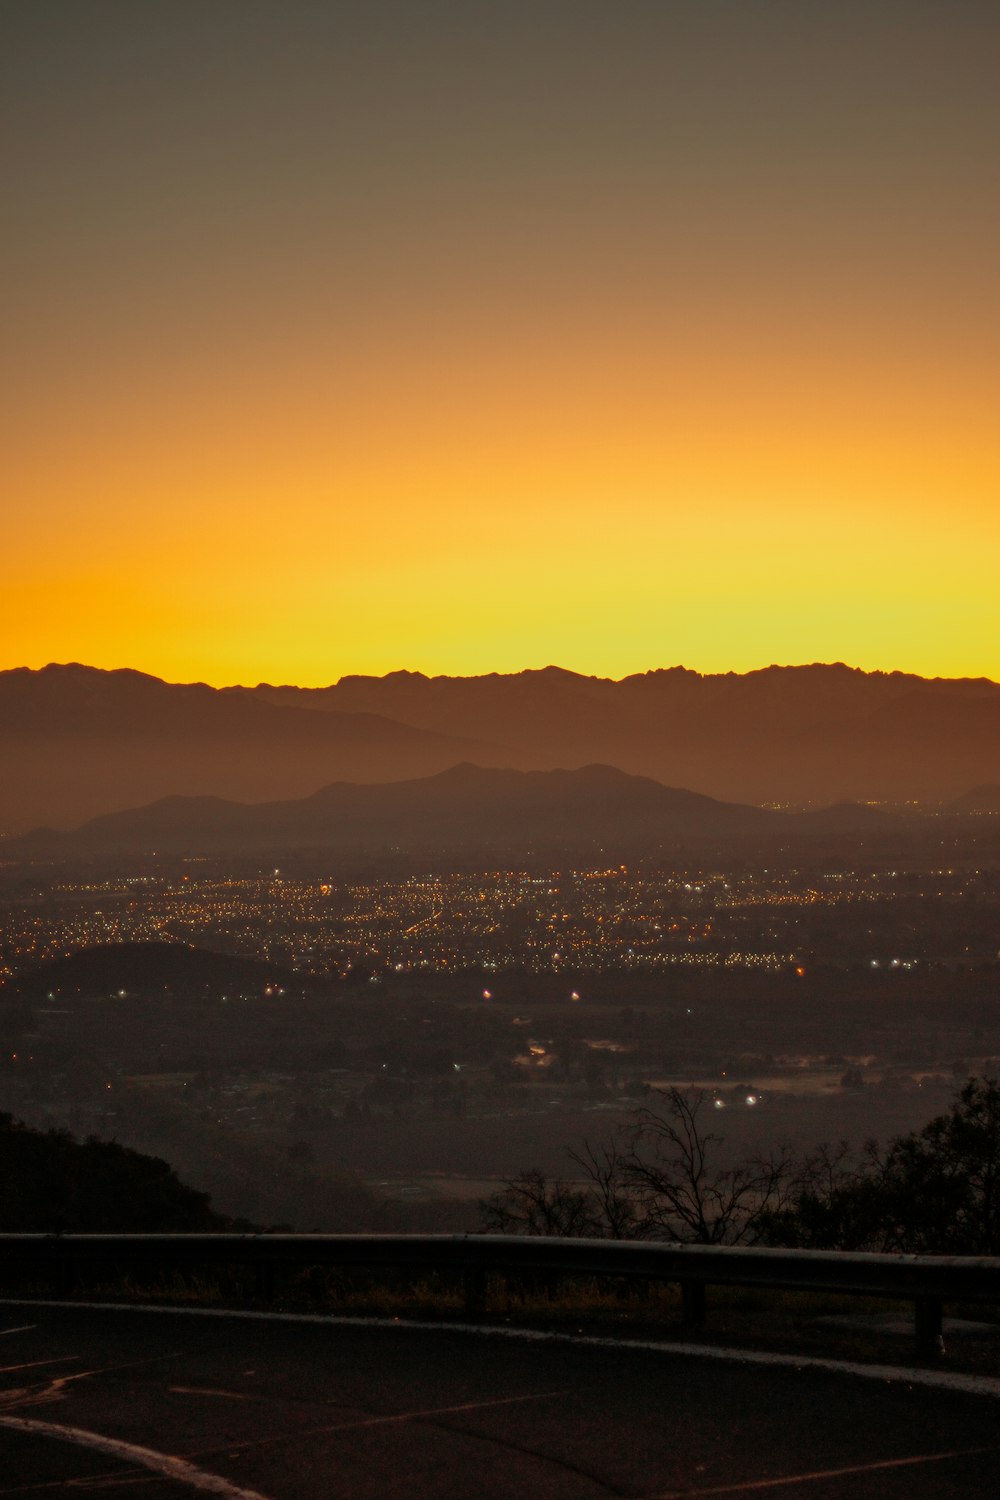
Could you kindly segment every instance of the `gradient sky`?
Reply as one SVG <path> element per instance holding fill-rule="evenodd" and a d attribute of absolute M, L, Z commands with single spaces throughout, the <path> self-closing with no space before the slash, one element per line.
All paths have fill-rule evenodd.
<path fill-rule="evenodd" d="M 505 672 L 552 663 L 609 677 L 679 662 L 705 672 L 838 658 L 860 667 L 1000 678 L 1000 7 L 976 0 L 0 0 L 4 508 L 0 667 L 70 660 L 139 668 L 174 680 L 328 682 L 349 671 Z"/>

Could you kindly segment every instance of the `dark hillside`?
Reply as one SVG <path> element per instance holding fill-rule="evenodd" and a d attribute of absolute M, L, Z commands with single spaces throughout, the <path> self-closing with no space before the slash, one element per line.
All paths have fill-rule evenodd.
<path fill-rule="evenodd" d="M 30 999 L 73 995 L 96 996 L 140 993 L 145 996 L 166 993 L 191 998 L 228 989 L 235 995 L 257 996 L 281 990 L 301 992 L 306 982 L 303 977 L 275 965 L 192 947 L 182 943 L 126 943 L 97 945 L 82 949 L 17 976 L 7 987 L 7 993 Z"/>
<path fill-rule="evenodd" d="M 167 1162 L 111 1142 L 90 1138 L 80 1144 L 65 1130 L 33 1130 L 7 1114 L 0 1114 L 0 1231 L 7 1233 L 154 1232 L 208 1232 L 234 1228 L 232 1222 L 210 1210 L 209 1196 L 184 1185 Z"/>

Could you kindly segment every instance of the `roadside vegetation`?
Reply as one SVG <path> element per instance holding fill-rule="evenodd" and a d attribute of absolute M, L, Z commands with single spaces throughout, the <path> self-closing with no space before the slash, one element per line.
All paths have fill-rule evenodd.
<path fill-rule="evenodd" d="M 635 1110 L 626 1124 L 606 1139 L 569 1152 L 573 1170 L 564 1181 L 527 1169 L 480 1205 L 482 1228 L 490 1232 L 663 1240 L 720 1245 L 757 1245 L 836 1250 L 971 1255 L 1000 1255 L 1000 1084 L 995 1078 L 971 1077 L 944 1113 L 883 1149 L 872 1140 L 857 1155 L 844 1143 L 822 1146 L 803 1158 L 784 1148 L 725 1167 L 716 1164 L 721 1138 L 709 1128 L 711 1095 L 674 1088 L 650 1091 L 653 1102 Z"/>
<path fill-rule="evenodd" d="M 648 1100 L 607 1137 L 568 1152 L 571 1170 L 562 1179 L 528 1168 L 480 1204 L 480 1228 L 485 1232 L 841 1250 L 969 1255 L 1000 1255 L 1000 1081 L 970 1076 L 947 1108 L 924 1126 L 881 1147 L 871 1140 L 856 1154 L 844 1143 L 822 1146 L 803 1157 L 784 1147 L 731 1164 L 720 1164 L 721 1137 L 711 1129 L 715 1112 L 711 1095 L 695 1090 L 650 1090 Z M 0 1113 L 0 1232 L 174 1232 L 248 1230 L 256 1226 L 215 1213 L 208 1195 L 184 1184 L 166 1161 L 92 1136 L 82 1143 L 64 1130 L 39 1131 Z"/>
<path fill-rule="evenodd" d="M 1000 1147 L 1000 1083 L 971 1077 L 945 1113 L 881 1151 L 873 1143 L 857 1158 L 824 1148 L 801 1161 L 785 1150 L 727 1167 L 716 1166 L 718 1139 L 707 1127 L 712 1097 L 673 1089 L 657 1094 L 613 1137 L 572 1154 L 574 1176 L 561 1181 L 527 1170 L 482 1205 L 482 1229 L 510 1233 L 680 1240 L 695 1243 L 996 1254 Z M 253 1265 L 177 1267 L 167 1249 L 161 1262 L 132 1266 L 126 1252 L 90 1262 L 41 1265 L 30 1251 L 11 1250 L 4 1259 L 4 1296 L 74 1299 L 398 1319 L 469 1321 L 607 1336 L 671 1338 L 690 1336 L 691 1326 L 680 1286 L 652 1279 L 490 1271 L 473 1297 L 461 1272 L 307 1265 L 275 1267 L 263 1278 Z M 208 1196 L 184 1185 L 167 1163 L 106 1141 L 77 1142 L 65 1131 L 38 1132 L 0 1115 L 0 1231 L 11 1233 L 247 1231 L 255 1226 L 213 1213 Z M 708 1326 L 697 1325 L 699 1341 L 894 1363 L 912 1338 L 897 1302 L 828 1294 L 716 1286 Z M 998 1309 L 972 1304 L 949 1311 L 965 1320 L 957 1350 L 949 1338 L 949 1356 L 964 1370 L 994 1372 Z"/>

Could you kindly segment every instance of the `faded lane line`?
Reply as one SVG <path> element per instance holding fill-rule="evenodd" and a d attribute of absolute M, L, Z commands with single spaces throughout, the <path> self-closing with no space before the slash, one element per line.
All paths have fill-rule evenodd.
<path fill-rule="evenodd" d="M 143 1467 L 161 1475 L 205 1492 L 221 1496 L 226 1500 L 269 1500 L 259 1492 L 235 1485 L 221 1476 L 210 1474 L 195 1467 L 184 1459 L 83 1429 L 20 1418 L 0 1417 L 0 1426 L 23 1432 L 52 1438 L 92 1450 L 107 1453 L 126 1462 Z"/>
<path fill-rule="evenodd" d="M 167 1386 L 168 1393 L 173 1393 L 205 1397 L 205 1396 L 253 1402 L 264 1402 L 271 1401 L 269 1397 L 208 1388 L 200 1388 L 181 1386 Z"/>
<path fill-rule="evenodd" d="M 846 1476 L 915 1466 L 1000 1452 L 1000 1447 L 991 1446 L 974 1449 L 959 1450 L 880 1461 L 828 1470 L 707 1488 L 688 1488 L 666 1492 L 652 1498 L 652 1500 L 696 1500 L 701 1497 L 743 1494 L 791 1485 L 825 1481 Z"/>
<path fill-rule="evenodd" d="M 377 1426 L 420 1420 L 564 1396 L 570 1392 L 563 1390 L 559 1391 L 532 1393 L 487 1401 L 359 1419 L 251 1440 L 240 1443 L 231 1443 L 213 1448 L 196 1450 L 190 1456 L 200 1458 L 210 1457 L 222 1453 L 233 1454 L 289 1441 Z"/>
<path fill-rule="evenodd" d="M 0 1367 L 0 1374 L 12 1373 L 28 1369 L 37 1368 L 57 1363 L 71 1362 L 79 1360 L 81 1356 L 62 1356 L 48 1359 L 29 1362 L 10 1366 Z"/>
<path fill-rule="evenodd" d="M 0 1400 L 5 1396 L 11 1398 L 3 1403 L 7 1409 L 49 1403 L 63 1399 L 63 1388 L 68 1385 L 94 1376 L 126 1369 L 146 1367 L 166 1359 L 179 1358 L 179 1354 L 170 1354 L 148 1359 L 127 1362 L 113 1366 L 101 1367 L 51 1379 L 48 1384 L 24 1387 L 0 1392 Z M 78 1359 L 80 1356 L 71 1356 L 66 1359 Z M 46 1361 L 40 1363 L 52 1363 L 58 1361 Z"/>
<path fill-rule="evenodd" d="M 0 1336 L 28 1331 L 32 1331 L 37 1329 L 38 1325 L 22 1325 L 17 1327 L 0 1329 Z"/>
<path fill-rule="evenodd" d="M 158 1483 L 161 1476 L 133 1469 L 127 1470 L 105 1471 L 75 1479 L 42 1481 L 9 1487 L 0 1487 L 0 1497 L 37 1495 L 52 1491 L 63 1493 L 67 1491 L 90 1493 L 95 1492 L 102 1494 L 115 1488 L 135 1488 L 144 1484 L 154 1485 Z"/>
<path fill-rule="evenodd" d="M 418 1420 L 487 1409 L 538 1400 L 551 1399 L 568 1395 L 568 1390 L 532 1393 L 482 1402 L 469 1403 L 434 1409 L 421 1410 L 361 1419 L 324 1428 L 317 1430 L 323 1432 L 336 1432 L 413 1420 Z"/>

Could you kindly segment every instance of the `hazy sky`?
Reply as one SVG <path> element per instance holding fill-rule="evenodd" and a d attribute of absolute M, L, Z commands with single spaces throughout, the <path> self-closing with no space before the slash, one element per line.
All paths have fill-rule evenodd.
<path fill-rule="evenodd" d="M 188 680 L 329 682 L 347 671 L 503 672 L 550 662 L 606 676 L 680 663 L 706 672 L 821 659 L 947 675 L 1000 674 L 1000 6 L 981 0 L 0 0 L 4 507 L 0 667 L 74 659 Z"/>

